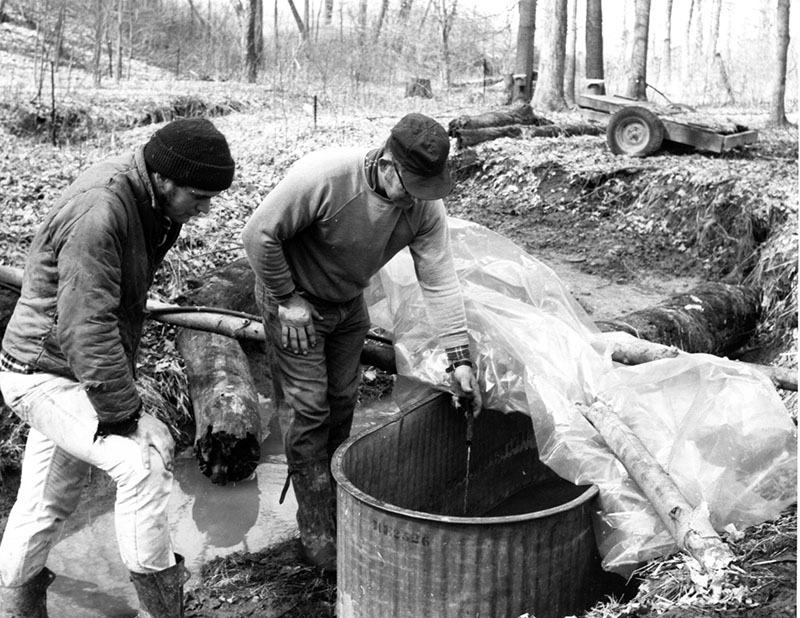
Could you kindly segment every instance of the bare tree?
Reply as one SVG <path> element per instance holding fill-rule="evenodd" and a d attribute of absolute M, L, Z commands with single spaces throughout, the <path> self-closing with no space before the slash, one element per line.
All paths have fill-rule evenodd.
<path fill-rule="evenodd" d="M 443 68 L 443 80 L 446 88 L 450 86 L 451 78 L 450 37 L 451 32 L 457 11 L 458 0 L 437 0 L 436 7 L 436 12 L 440 27 L 441 40 L 441 52 Z"/>
<path fill-rule="evenodd" d="M 123 59 L 123 41 L 125 4 L 124 0 L 117 0 L 116 23 L 116 69 L 114 73 L 115 82 L 119 83 L 122 75 Z"/>
<path fill-rule="evenodd" d="M 630 69 L 626 94 L 631 98 L 642 101 L 646 100 L 647 77 L 646 72 L 650 9 L 650 0 L 635 0 L 635 18 L 633 36 L 633 44 L 631 52 Z"/>
<path fill-rule="evenodd" d="M 357 32 L 358 48 L 363 48 L 366 37 L 367 23 L 367 0 L 359 0 L 359 6 L 357 24 Z"/>
<path fill-rule="evenodd" d="M 735 97 L 721 53 L 719 49 L 719 37 L 722 0 L 714 0 L 712 7 L 711 36 L 710 43 L 710 47 L 712 54 L 712 67 L 718 78 L 719 82 L 727 97 L 726 103 L 734 103 Z M 706 80 L 709 83 L 713 80 Z"/>
<path fill-rule="evenodd" d="M 295 5 L 293 0 L 288 0 L 289 5 L 299 31 L 301 37 L 304 42 L 308 40 L 308 30 Z"/>
<path fill-rule="evenodd" d="M 689 5 L 682 56 L 682 80 L 684 84 L 688 83 L 690 80 L 690 73 L 692 53 L 691 30 L 695 12 L 695 0 L 690 0 Z"/>
<path fill-rule="evenodd" d="M 577 22 L 576 24 L 577 4 L 577 0 L 568 0 L 567 13 L 567 32 L 564 82 L 564 93 L 567 104 L 574 105 L 575 101 L 576 56 Z"/>
<path fill-rule="evenodd" d="M 324 0 L 324 22 L 326 26 L 330 26 L 332 22 L 333 11 L 334 5 L 334 0 Z"/>
<path fill-rule="evenodd" d="M 262 0 L 248 0 L 246 11 L 244 44 L 245 52 L 245 72 L 246 78 L 249 83 L 255 83 L 261 63 L 263 52 L 263 7 Z"/>
<path fill-rule="evenodd" d="M 381 29 L 386 17 L 388 10 L 389 0 L 381 0 L 381 6 L 379 14 L 376 22 L 373 39 L 377 42 L 380 37 Z"/>
<path fill-rule="evenodd" d="M 512 100 L 518 102 L 530 102 L 533 90 L 534 47 L 536 12 L 536 0 L 519 0 L 519 20 L 517 36 L 515 66 L 514 74 L 525 75 L 524 87 L 519 90 L 512 87 Z"/>
<path fill-rule="evenodd" d="M 102 53 L 104 33 L 105 29 L 103 4 L 102 0 L 94 0 L 94 33 L 92 63 L 92 69 L 93 83 L 95 87 L 99 87 L 102 80 Z"/>
<path fill-rule="evenodd" d="M 532 105 L 535 109 L 555 111 L 563 109 L 567 106 L 563 93 L 566 35 L 567 9 L 567 0 L 543 0 L 540 7 L 540 23 L 543 23 L 537 83 L 533 94 Z"/>
<path fill-rule="evenodd" d="M 601 0 L 587 0 L 586 11 L 585 44 L 586 51 L 585 68 L 585 77 L 589 80 L 602 82 L 604 78 L 604 63 L 602 27 L 603 23 Z M 605 88 L 598 88 L 598 94 L 604 94 Z"/>
<path fill-rule="evenodd" d="M 664 84 L 670 85 L 672 78 L 672 43 L 671 34 L 673 6 L 673 0 L 666 0 L 665 7 L 665 29 L 663 43 L 662 73 Z"/>
<path fill-rule="evenodd" d="M 777 126 L 785 126 L 789 124 L 785 114 L 785 103 L 786 77 L 788 49 L 790 38 L 789 22 L 790 12 L 790 0 L 778 0 L 777 9 L 775 56 L 772 91 L 772 98 L 770 108 L 770 123 Z"/>

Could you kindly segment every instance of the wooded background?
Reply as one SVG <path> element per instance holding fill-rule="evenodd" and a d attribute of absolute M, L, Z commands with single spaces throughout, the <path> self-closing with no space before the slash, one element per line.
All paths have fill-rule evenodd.
<path fill-rule="evenodd" d="M 63 93 L 80 86 L 70 69 L 89 68 L 96 86 L 137 76 L 137 62 L 148 62 L 152 78 L 234 80 L 256 83 L 272 89 L 305 89 L 323 97 L 335 91 L 358 92 L 372 84 L 401 84 L 413 79 L 430 79 L 435 97 L 454 89 L 471 88 L 477 97 L 516 74 L 528 80 L 514 98 L 532 99 L 539 109 L 559 109 L 570 103 L 574 92 L 584 87 L 586 78 L 604 79 L 606 91 L 664 103 L 784 107 L 791 111 L 797 107 L 797 62 L 790 36 L 790 0 L 453 0 L 0 0 L 0 20 L 21 29 L 35 39 L 36 87 L 40 93 L 52 87 Z M 775 111 L 777 121 L 783 118 L 783 108 Z"/>

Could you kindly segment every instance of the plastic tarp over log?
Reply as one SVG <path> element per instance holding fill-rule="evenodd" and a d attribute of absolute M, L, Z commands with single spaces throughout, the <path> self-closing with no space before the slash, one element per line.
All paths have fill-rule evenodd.
<path fill-rule="evenodd" d="M 677 551 L 677 546 L 643 493 L 575 405 L 603 401 L 612 407 L 667 472 L 693 506 L 707 504 L 713 526 L 720 531 L 730 524 L 740 529 L 775 517 L 797 498 L 796 428 L 770 380 L 748 366 L 705 354 L 681 355 L 632 367 L 616 365 L 596 326 L 552 270 L 506 239 L 478 225 L 451 218 L 450 229 L 455 262 L 464 292 L 470 335 L 484 384 L 484 407 L 506 412 L 523 411 L 531 416 L 542 460 L 561 476 L 577 484 L 596 484 L 601 490 L 595 528 L 605 568 L 628 576 L 642 562 Z M 396 393 L 401 408 L 425 385 L 447 391 L 445 354 L 430 324 L 409 253 L 401 252 L 379 274 L 366 294 L 373 323 L 393 333 L 398 374 Z"/>

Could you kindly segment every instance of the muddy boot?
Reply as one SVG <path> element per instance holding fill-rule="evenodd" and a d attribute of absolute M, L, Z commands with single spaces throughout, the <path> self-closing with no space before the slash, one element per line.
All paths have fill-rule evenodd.
<path fill-rule="evenodd" d="M 332 572 L 336 570 L 336 524 L 335 520 L 336 500 L 328 461 L 320 461 L 293 467 L 290 473 L 296 499 L 298 504 L 297 519 L 304 557 L 310 563 L 325 571 Z"/>
<path fill-rule="evenodd" d="M 131 572 L 130 576 L 135 588 L 139 601 L 139 609 L 138 618 L 183 618 L 184 614 L 183 599 L 183 587 L 188 578 L 188 573 L 184 565 L 184 558 L 176 553 L 177 564 L 160 572 L 143 574 Z"/>
<path fill-rule="evenodd" d="M 46 603 L 46 590 L 55 578 L 54 574 L 45 567 L 33 578 L 21 586 L 15 587 L 0 587 L 0 618 L 48 618 Z"/>

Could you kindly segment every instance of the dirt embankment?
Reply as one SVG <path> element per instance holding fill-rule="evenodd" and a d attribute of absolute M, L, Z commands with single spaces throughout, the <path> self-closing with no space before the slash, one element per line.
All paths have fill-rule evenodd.
<path fill-rule="evenodd" d="M 506 236 L 554 268 L 596 319 L 611 318 L 654 303 L 673 292 L 683 292 L 699 281 L 723 281 L 757 286 L 762 292 L 764 315 L 749 352 L 761 361 L 797 365 L 792 332 L 796 329 L 797 253 L 797 131 L 763 133 L 760 143 L 727 155 L 663 152 L 643 160 L 613 157 L 600 136 L 524 140 L 504 138 L 453 154 L 458 187 L 446 203 L 452 215 L 477 222 Z M 199 230 L 189 230 L 158 282 L 157 293 L 168 299 L 184 293 L 190 276 L 240 257 L 236 239 L 247 213 L 297 156 L 335 141 L 352 145 L 371 145 L 397 117 L 397 113 L 366 125 L 363 119 L 337 120 L 337 127 L 301 127 L 288 139 L 283 120 L 267 115 L 235 114 L 215 120 L 236 147 L 238 182 Z M 192 591 L 189 616 L 330 616 L 336 587 L 299 563 L 291 542 L 285 546 L 213 561 L 204 570 L 202 587 Z M 1 177 L 7 227 L 0 236 L 4 255 L 18 266 L 37 219 L 74 172 L 85 163 L 86 152 L 67 148 L 52 152 L 18 144 Z M 790 573 L 765 570 L 742 562 L 754 580 L 744 585 L 739 604 L 728 605 L 729 615 L 745 616 L 753 604 L 784 603 L 769 610 L 780 616 L 795 585 Z M 783 554 L 795 526 L 792 512 L 774 526 L 751 531 L 742 543 L 748 560 L 765 562 Z M 0 425 L 5 470 L 0 495 L 0 516 L 5 517 L 15 494 L 15 464 L 19 462 L 20 428 L 4 416 Z M 152 368 L 175 352 L 154 336 L 144 348 L 144 375 L 156 375 Z M 674 575 L 668 591 L 655 585 L 683 567 L 666 562 L 651 586 L 661 597 L 685 593 L 685 581 Z M 597 617 L 645 615 L 656 606 L 656 597 L 641 599 L 638 609 L 610 604 Z M 156 383 L 174 400 L 180 400 L 179 362 L 156 376 Z M 119 136 L 117 146 L 140 141 L 150 132 L 144 127 L 128 136 Z M 770 578 L 770 586 L 759 586 L 759 581 Z M 445 125 L 448 118 L 434 113 Z"/>

